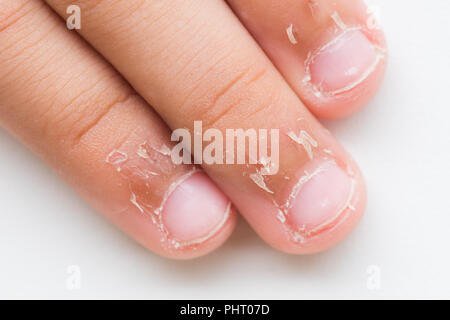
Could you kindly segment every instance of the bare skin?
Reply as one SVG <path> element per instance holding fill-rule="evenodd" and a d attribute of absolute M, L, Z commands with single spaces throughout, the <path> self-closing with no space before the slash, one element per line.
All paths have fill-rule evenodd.
<path fill-rule="evenodd" d="M 204 255 L 219 247 L 233 231 L 238 211 L 267 243 L 278 250 L 295 254 L 315 253 L 331 247 L 347 236 L 360 220 L 365 207 L 366 193 L 362 176 L 354 161 L 315 117 L 336 118 L 347 116 L 363 107 L 376 92 L 383 77 L 387 56 L 384 36 L 378 27 L 374 26 L 363 2 L 358 0 L 321 1 L 303 0 L 229 0 L 146 1 L 140 0 L 80 0 L 82 26 L 77 34 L 64 26 L 70 0 L 0 0 L 0 124 L 37 153 L 63 176 L 78 192 L 107 218 L 148 249 L 169 258 L 186 259 Z M 200 166 L 173 163 L 168 150 L 176 144 L 171 141 L 171 132 L 179 128 L 194 130 L 194 121 L 202 121 L 204 129 L 279 129 L 279 168 L 275 174 L 263 175 L 264 163 L 241 165 L 204 164 Z"/>

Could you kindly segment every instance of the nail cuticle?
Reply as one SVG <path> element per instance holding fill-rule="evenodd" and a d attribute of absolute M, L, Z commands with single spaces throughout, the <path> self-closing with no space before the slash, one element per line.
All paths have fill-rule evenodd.
<path fill-rule="evenodd" d="M 309 87 L 314 96 L 319 97 L 331 97 L 347 93 L 359 86 L 376 71 L 380 63 L 385 57 L 386 50 L 372 43 L 366 35 L 362 27 L 346 27 L 335 37 L 324 45 L 315 50 L 309 52 L 305 61 L 305 76 L 303 80 L 304 85 Z M 355 58 L 354 52 L 359 53 Z M 333 67 L 330 72 L 329 64 Z M 353 65 L 348 64 L 352 61 Z"/>
<path fill-rule="evenodd" d="M 353 211 L 355 211 L 355 193 L 357 186 L 357 179 L 349 174 L 348 170 L 343 170 L 334 160 L 313 160 L 314 164 L 308 162 L 307 167 L 313 167 L 314 169 L 304 169 L 302 175 L 298 178 L 296 183 L 290 187 L 290 192 L 281 206 L 274 202 L 278 210 L 277 217 L 286 229 L 294 243 L 298 245 L 305 245 L 315 237 L 319 237 L 326 232 L 336 227 Z M 337 195 L 330 195 L 325 192 L 317 194 L 313 197 L 309 188 L 315 188 L 328 182 L 328 177 L 335 182 L 344 181 L 338 187 L 345 189 L 345 193 L 341 191 L 337 191 Z M 308 203 L 306 205 L 299 205 L 297 201 L 317 201 L 317 203 Z M 305 223 L 302 223 L 302 219 L 305 219 L 304 213 L 308 211 Z M 319 217 L 314 218 L 314 213 L 318 213 Z M 306 196 L 301 194 L 306 191 Z M 329 211 L 324 216 L 325 210 Z M 327 191 L 335 192 L 331 189 Z M 318 220 L 312 223 L 317 218 Z M 314 198 L 314 200 L 307 199 Z"/>

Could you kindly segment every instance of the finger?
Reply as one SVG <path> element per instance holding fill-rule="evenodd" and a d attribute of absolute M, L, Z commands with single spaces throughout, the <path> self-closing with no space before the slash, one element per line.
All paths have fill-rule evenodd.
<path fill-rule="evenodd" d="M 150 108 L 105 61 L 74 33 L 68 31 L 54 12 L 40 1 L 0 1 L 0 123 L 39 154 L 59 172 L 90 202 L 108 218 L 141 244 L 162 255 L 174 258 L 190 258 L 205 254 L 218 247 L 230 235 L 235 219 L 228 200 L 205 174 L 189 165 L 174 165 L 163 148 L 168 148 L 170 135 L 168 129 Z"/>
<path fill-rule="evenodd" d="M 326 118 L 337 118 L 347 116 L 365 106 L 377 91 L 384 75 L 387 54 L 384 36 L 373 14 L 362 0 L 319 1 L 315 0 L 250 0 L 246 1 L 228 0 L 234 11 L 271 59 L 304 103 L 315 115 Z"/>
<path fill-rule="evenodd" d="M 85 0 L 80 2 L 84 20 L 80 33 L 103 54 L 154 107 L 172 129 L 187 128 L 197 137 L 202 133 L 198 130 L 194 133 L 194 121 L 202 120 L 203 132 L 210 128 L 225 141 L 226 129 L 273 129 L 273 140 L 270 136 L 272 160 L 259 156 L 259 165 L 247 161 L 247 166 L 237 164 L 201 163 L 208 173 L 225 192 L 262 238 L 278 249 L 293 253 L 307 253 L 319 251 L 334 245 L 354 228 L 362 214 L 365 204 L 365 194 L 363 181 L 357 167 L 329 133 L 315 120 L 277 72 L 271 63 L 225 4 L 218 0 L 196 1 L 116 1 L 113 6 L 103 2 Z M 48 0 L 52 7 L 64 17 L 67 1 Z M 235 146 L 229 147 L 224 152 L 234 154 Z M 279 146 L 279 161 L 274 155 Z M 279 141 L 275 136 L 279 129 Z"/>

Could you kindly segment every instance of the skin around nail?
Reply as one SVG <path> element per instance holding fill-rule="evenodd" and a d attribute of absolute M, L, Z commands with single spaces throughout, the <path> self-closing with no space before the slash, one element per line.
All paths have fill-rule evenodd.
<path fill-rule="evenodd" d="M 219 177 L 216 181 L 230 196 L 238 198 L 245 194 L 248 200 L 242 203 L 240 209 L 251 213 L 254 219 L 248 219 L 254 229 L 262 233 L 272 246 L 289 253 L 315 253 L 334 246 L 336 239 L 342 240 L 358 223 L 365 209 L 366 201 L 366 192 L 363 177 L 358 167 L 345 151 L 337 145 L 329 132 L 321 130 L 318 123 L 309 121 L 310 114 L 302 113 L 293 118 L 289 114 L 285 114 L 283 127 L 279 127 L 280 159 L 279 168 L 275 174 L 262 174 L 269 165 L 261 161 L 255 165 L 247 165 L 237 171 L 235 166 L 205 166 L 206 171 L 213 170 Z M 235 187 L 229 188 L 222 182 L 228 179 Z"/>
<path fill-rule="evenodd" d="M 275 0 L 247 1 L 230 0 L 231 6 L 289 83 L 294 90 L 306 105 L 316 116 L 324 118 L 340 118 L 348 116 L 362 108 L 374 96 L 382 81 L 387 63 L 387 47 L 385 37 L 377 18 L 363 1 L 355 0 L 322 1 L 300 0 L 286 0 L 281 3 Z"/>
<path fill-rule="evenodd" d="M 234 213 L 229 200 L 206 175 L 199 167 L 193 167 L 181 166 L 173 163 L 171 159 L 171 148 L 164 143 L 139 141 L 142 130 L 137 130 L 117 149 L 112 150 L 105 158 L 105 162 L 127 186 L 129 197 L 126 209 L 139 214 L 149 220 L 158 231 L 160 236 L 159 243 L 168 251 L 180 250 L 197 246 L 206 242 L 222 231 L 230 221 Z"/>

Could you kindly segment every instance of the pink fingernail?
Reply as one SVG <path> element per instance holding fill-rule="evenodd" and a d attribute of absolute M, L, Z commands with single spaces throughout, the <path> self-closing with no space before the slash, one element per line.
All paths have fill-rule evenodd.
<path fill-rule="evenodd" d="M 289 214 L 289 221 L 299 230 L 310 232 L 318 231 L 334 222 L 348 205 L 352 197 L 353 183 L 352 179 L 338 165 L 333 162 L 323 162 L 313 172 L 306 176 L 304 180 L 299 187 L 291 208 Z"/>
<path fill-rule="evenodd" d="M 360 30 L 354 29 L 348 29 L 329 42 L 311 55 L 308 65 L 312 84 L 316 87 L 319 92 L 325 92 L 337 94 L 352 89 L 366 79 L 374 70 L 379 61 L 380 57 L 375 47 Z"/>
<path fill-rule="evenodd" d="M 203 173 L 195 173 L 175 188 L 165 203 L 162 213 L 163 222 L 171 237 L 183 242 L 200 242 L 207 239 L 220 229 L 227 220 L 230 209 L 230 204 L 227 198 L 209 178 Z"/>

